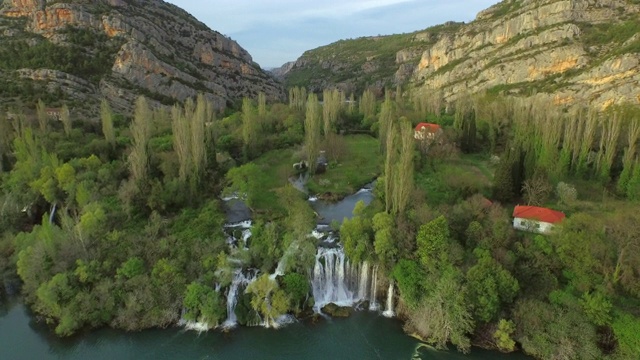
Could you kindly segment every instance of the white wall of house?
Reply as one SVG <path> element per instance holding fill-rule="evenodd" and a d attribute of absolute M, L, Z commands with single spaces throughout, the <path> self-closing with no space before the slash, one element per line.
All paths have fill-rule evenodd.
<path fill-rule="evenodd" d="M 514 229 L 520 230 L 538 233 L 545 234 L 550 233 L 554 226 L 552 223 L 550 223 L 528 219 L 520 218 L 514 218 L 513 225 Z"/>

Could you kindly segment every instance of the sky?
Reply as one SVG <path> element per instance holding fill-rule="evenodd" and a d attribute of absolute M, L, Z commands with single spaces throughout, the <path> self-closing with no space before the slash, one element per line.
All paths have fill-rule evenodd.
<path fill-rule="evenodd" d="M 471 21 L 479 11 L 499 2 L 499 0 L 166 0 L 189 12 L 206 25 L 236 41 L 251 54 L 253 58 L 262 68 L 267 69 L 280 66 L 286 62 L 296 60 L 305 51 L 340 40 L 365 36 L 385 35 L 411 32 L 449 21 Z"/>

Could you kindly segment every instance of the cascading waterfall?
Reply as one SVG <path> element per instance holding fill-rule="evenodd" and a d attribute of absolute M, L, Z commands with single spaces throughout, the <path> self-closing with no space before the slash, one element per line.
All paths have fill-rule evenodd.
<path fill-rule="evenodd" d="M 322 307 L 330 303 L 342 306 L 351 306 L 363 300 L 370 300 L 370 310 L 375 311 L 379 308 L 376 300 L 378 267 L 369 265 L 366 261 L 361 264 L 350 264 L 342 248 L 328 248 L 320 247 L 317 251 L 311 284 L 315 303 L 314 310 L 319 312 Z"/>
<path fill-rule="evenodd" d="M 258 273 L 254 271 L 247 276 L 242 272 L 242 269 L 237 269 L 235 273 L 230 287 L 227 296 L 227 318 L 221 327 L 226 328 L 233 328 L 237 323 L 237 318 L 235 313 L 235 309 L 238 300 L 238 296 L 242 294 L 240 290 L 244 290 L 245 287 L 256 279 Z"/>
<path fill-rule="evenodd" d="M 378 266 L 374 266 L 373 271 L 371 287 L 372 290 L 370 294 L 370 303 L 369 310 L 373 311 L 377 311 L 379 308 L 377 301 L 376 302 L 377 286 Z"/>
<path fill-rule="evenodd" d="M 326 304 L 333 303 L 343 306 L 351 306 L 356 299 L 355 293 L 348 288 L 348 279 L 345 278 L 345 271 L 350 270 L 347 260 L 342 249 L 336 248 L 324 248 L 320 247 L 317 252 L 313 273 L 312 286 L 313 295 L 315 300 L 315 308 L 317 312 Z"/>
<path fill-rule="evenodd" d="M 368 293 L 367 293 L 369 282 L 369 265 L 366 261 L 362 263 L 361 269 L 359 283 L 358 297 L 361 299 L 365 299 L 366 298 Z"/>
<path fill-rule="evenodd" d="M 394 283 L 392 279 L 389 284 L 389 288 L 387 294 L 386 310 L 383 312 L 383 316 L 390 318 L 395 316 L 395 314 L 393 308 L 394 287 Z"/>

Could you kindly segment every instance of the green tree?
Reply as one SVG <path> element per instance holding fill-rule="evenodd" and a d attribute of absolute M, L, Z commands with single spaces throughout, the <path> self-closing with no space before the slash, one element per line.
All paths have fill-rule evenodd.
<path fill-rule="evenodd" d="M 484 322 L 488 322 L 494 319 L 503 304 L 512 302 L 519 290 L 519 285 L 517 280 L 505 269 L 493 259 L 487 251 L 481 251 L 475 250 L 478 257 L 478 263 L 469 269 L 466 275 L 468 291 L 470 302 L 473 306 L 473 311 L 476 319 Z"/>
<path fill-rule="evenodd" d="M 493 335 L 493 337 L 499 350 L 505 352 L 511 352 L 515 350 L 515 342 L 512 338 L 512 336 L 516 330 L 515 325 L 511 320 L 501 319 L 498 324 L 498 328 Z"/>
<path fill-rule="evenodd" d="M 277 282 L 274 280 L 270 279 L 269 275 L 264 274 L 255 281 L 248 285 L 246 291 L 247 293 L 252 294 L 251 304 L 254 310 L 260 313 L 264 320 L 266 327 L 273 325 L 276 319 L 288 311 L 289 307 L 289 299 L 284 291 L 279 288 Z"/>
<path fill-rule="evenodd" d="M 406 259 L 400 259 L 392 271 L 392 276 L 396 281 L 402 298 L 411 309 L 416 309 L 420 303 L 425 292 L 423 282 L 426 276 L 418 263 L 412 260 Z"/>
<path fill-rule="evenodd" d="M 290 299 L 293 305 L 294 309 L 300 310 L 305 301 L 308 296 L 310 289 L 309 281 L 305 276 L 299 273 L 288 273 L 283 277 L 282 281 L 283 285 L 283 289 Z"/>
<path fill-rule="evenodd" d="M 371 234 L 372 230 L 370 220 L 364 217 L 359 216 L 355 216 L 351 219 L 347 219 L 345 218 L 340 228 L 340 240 L 344 247 L 345 253 L 353 263 L 359 263 L 366 260 L 372 249 L 371 238 Z"/>
<path fill-rule="evenodd" d="M 409 327 L 414 329 L 430 343 L 439 349 L 447 349 L 447 342 L 455 345 L 459 351 L 466 353 L 470 350 L 471 344 L 468 334 L 472 331 L 474 325 L 471 314 L 465 302 L 466 289 L 461 283 L 460 274 L 451 268 L 444 272 L 434 285 L 432 291 L 427 294 L 418 308 L 412 314 L 407 323 Z"/>
<path fill-rule="evenodd" d="M 637 335 L 640 334 L 640 318 L 629 313 L 621 312 L 616 312 L 612 325 L 613 332 L 617 341 L 617 347 L 615 351 L 616 355 L 618 355 L 620 359 L 630 359 L 640 354 L 640 337 Z"/>
<path fill-rule="evenodd" d="M 374 250 L 380 261 L 387 266 L 392 266 L 398 251 L 396 243 L 394 240 L 393 231 L 395 224 L 392 216 L 384 211 L 375 215 L 372 220 L 372 227 L 375 233 L 374 238 Z"/>
<path fill-rule="evenodd" d="M 211 328 L 215 327 L 224 319 L 226 312 L 222 298 L 219 293 L 210 287 L 196 282 L 193 282 L 187 286 L 184 296 L 183 305 L 185 309 L 184 318 L 191 321 L 197 321 L 205 323 Z"/>
<path fill-rule="evenodd" d="M 446 265 L 450 263 L 449 249 L 451 240 L 450 235 L 448 221 L 443 215 L 421 226 L 416 237 L 417 245 L 416 254 L 422 265 L 427 269 L 433 271 L 442 265 Z"/>

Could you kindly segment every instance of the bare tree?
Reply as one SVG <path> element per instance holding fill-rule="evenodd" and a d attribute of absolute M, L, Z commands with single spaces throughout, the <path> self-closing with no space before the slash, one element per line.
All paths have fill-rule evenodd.
<path fill-rule="evenodd" d="M 553 189 L 551 185 L 548 181 L 545 176 L 537 175 L 525 181 L 522 188 L 524 195 L 525 200 L 528 205 L 540 206 L 547 202 L 551 193 L 552 193 Z"/>

